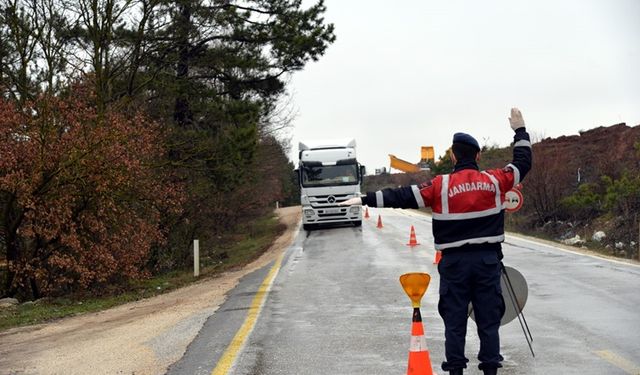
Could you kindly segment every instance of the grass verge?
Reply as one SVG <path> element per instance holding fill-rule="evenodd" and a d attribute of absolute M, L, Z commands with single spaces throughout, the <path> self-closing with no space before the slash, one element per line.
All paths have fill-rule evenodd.
<path fill-rule="evenodd" d="M 195 280 L 192 270 L 175 271 L 132 283 L 126 291 L 117 294 L 101 297 L 82 298 L 78 297 L 45 299 L 34 302 L 23 303 L 13 307 L 0 308 L 0 332 L 15 327 L 42 323 L 65 317 L 104 310 L 115 306 L 165 293 L 201 280 L 207 277 L 212 277 L 230 269 L 235 269 L 245 265 L 256 259 L 267 250 L 284 230 L 284 225 L 280 224 L 275 216 L 271 215 L 246 225 L 239 231 L 243 233 L 233 235 L 233 240 L 229 242 L 224 242 L 201 256 L 201 277 Z M 219 257 L 222 252 L 226 257 Z"/>

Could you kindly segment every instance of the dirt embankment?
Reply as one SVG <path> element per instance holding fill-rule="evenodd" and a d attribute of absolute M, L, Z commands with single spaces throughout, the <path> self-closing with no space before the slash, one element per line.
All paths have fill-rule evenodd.
<path fill-rule="evenodd" d="M 552 161 L 562 167 L 562 178 L 566 175 L 570 176 L 571 181 L 586 181 L 597 182 L 602 175 L 616 174 L 625 169 L 637 169 L 638 156 L 634 146 L 640 141 L 640 125 L 631 127 L 623 123 L 607 126 L 603 126 L 581 132 L 577 135 L 559 137 L 554 139 L 548 138 L 541 141 L 534 146 L 536 157 L 545 163 Z"/>
<path fill-rule="evenodd" d="M 261 257 L 241 270 L 227 273 L 160 296 L 127 304 L 108 310 L 65 319 L 51 323 L 13 329 L 0 334 L 0 374 L 163 374 L 168 366 L 179 359 L 208 317 L 213 314 L 224 301 L 226 293 L 236 285 L 241 277 L 270 263 L 292 243 L 300 217 L 300 207 L 290 207 L 277 210 L 281 222 L 287 225 L 287 229 Z"/>
<path fill-rule="evenodd" d="M 525 205 L 519 214 L 521 223 L 520 228 L 543 233 L 554 238 L 570 238 L 578 235 L 584 240 L 590 240 L 595 232 L 604 231 L 607 237 L 593 246 L 606 246 L 613 255 L 638 258 L 638 198 L 633 192 L 638 186 L 634 177 L 640 173 L 640 125 L 630 127 L 623 123 L 605 127 L 600 127 L 581 132 L 577 135 L 545 139 L 533 145 L 534 160 L 533 168 L 525 180 L 523 189 Z"/>

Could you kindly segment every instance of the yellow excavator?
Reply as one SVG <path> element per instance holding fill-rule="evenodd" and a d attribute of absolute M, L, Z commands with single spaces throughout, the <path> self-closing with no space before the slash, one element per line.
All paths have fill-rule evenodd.
<path fill-rule="evenodd" d="M 435 161 L 435 155 L 433 146 L 421 146 L 421 160 L 415 164 L 396 157 L 395 155 L 389 154 L 390 160 L 390 167 L 404 172 L 413 173 L 419 172 L 422 170 L 429 170 L 431 165 L 433 165 Z"/>

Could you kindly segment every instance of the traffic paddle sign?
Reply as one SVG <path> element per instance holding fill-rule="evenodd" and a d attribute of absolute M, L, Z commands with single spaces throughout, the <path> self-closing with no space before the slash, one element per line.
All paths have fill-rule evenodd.
<path fill-rule="evenodd" d="M 522 207 L 523 203 L 523 196 L 521 192 L 517 189 L 511 189 L 505 193 L 505 210 L 508 212 L 516 212 Z"/>
<path fill-rule="evenodd" d="M 515 319 L 519 315 L 526 304 L 528 297 L 528 286 L 525 277 L 519 271 L 512 267 L 508 266 L 505 266 L 501 275 L 501 288 L 505 304 L 505 311 L 501 319 L 500 325 L 503 326 Z M 475 321 L 474 309 L 471 302 L 468 307 L 468 315 Z"/>

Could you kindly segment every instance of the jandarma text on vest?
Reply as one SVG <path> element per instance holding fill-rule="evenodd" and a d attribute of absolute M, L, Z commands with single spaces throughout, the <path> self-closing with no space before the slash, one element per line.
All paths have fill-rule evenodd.
<path fill-rule="evenodd" d="M 467 192 L 479 190 L 485 191 L 496 192 L 495 185 L 489 182 L 472 182 L 470 183 L 465 183 L 454 186 L 448 190 L 448 196 L 451 197 L 463 192 Z"/>

